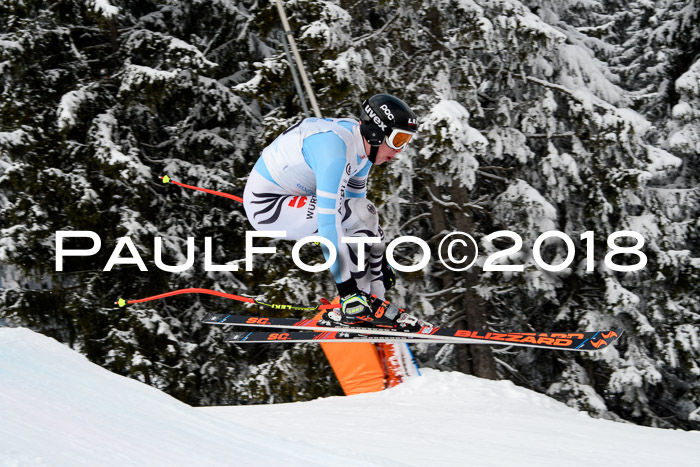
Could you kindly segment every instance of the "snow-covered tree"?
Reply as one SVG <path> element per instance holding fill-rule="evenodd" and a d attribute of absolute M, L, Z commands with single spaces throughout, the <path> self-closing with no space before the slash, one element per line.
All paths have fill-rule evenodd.
<path fill-rule="evenodd" d="M 478 329 L 537 331 L 625 328 L 628 335 L 609 351 L 591 354 L 564 354 L 531 349 L 491 349 L 487 346 L 417 346 L 419 360 L 489 378 L 507 378 L 600 416 L 660 426 L 694 427 L 698 421 L 698 315 L 698 129 L 697 3 L 517 1 L 356 1 L 292 0 L 284 5 L 324 117 L 358 116 L 361 100 L 377 92 L 395 93 L 416 110 L 421 125 L 419 136 L 390 166 L 373 168 L 368 193 L 378 206 L 387 236 L 416 235 L 431 244 L 432 260 L 423 271 L 403 275 L 389 297 L 435 323 Z M 142 2 L 63 0 L 52 3 L 11 0 L 0 5 L 0 87 L 1 318 L 55 335 L 114 371 L 137 377 L 190 402 L 286 401 L 339 392 L 317 347 L 225 346 L 219 329 L 199 325 L 204 313 L 228 308 L 219 298 L 185 296 L 124 308 L 111 305 L 118 296 L 137 297 L 194 285 L 261 296 L 278 302 L 309 303 L 335 292 L 330 275 L 311 279 L 292 265 L 289 242 L 275 242 L 280 252 L 252 273 L 206 272 L 201 261 L 183 273 L 166 273 L 154 267 L 154 237 L 163 237 L 165 264 L 183 264 L 188 258 L 187 236 L 194 237 L 197 259 L 202 257 L 204 237 L 213 237 L 215 263 L 243 258 L 244 213 L 230 201 L 161 184 L 158 176 L 239 194 L 262 147 L 302 116 L 273 2 Z M 56 230 L 98 231 L 104 248 L 95 256 L 66 258 L 64 272 L 53 270 Z M 476 238 L 482 256 L 465 273 L 447 269 L 437 260 L 439 242 L 456 229 Z M 149 272 L 125 264 L 103 271 L 119 236 L 131 237 Z M 487 270 L 486 257 L 514 246 L 516 250 L 495 262 L 510 271 Z M 421 250 L 407 246 L 396 250 L 399 262 L 417 262 Z M 517 233 L 523 245 L 504 235 L 488 236 L 503 229 Z M 554 229 L 561 236 L 537 243 L 540 234 Z M 541 265 L 565 263 L 564 269 L 554 272 Z M 636 270 L 614 271 L 614 265 L 628 266 Z M 611 244 L 616 232 L 628 232 Z M 641 233 L 643 246 L 630 231 Z"/>
<path fill-rule="evenodd" d="M 668 344 L 658 345 L 653 341 L 674 342 L 676 333 L 693 329 L 694 304 L 689 303 L 680 314 L 667 312 L 676 302 L 665 292 L 688 294 L 681 284 L 695 263 L 691 252 L 676 254 L 693 243 L 694 192 L 686 187 L 665 198 L 664 189 L 683 168 L 683 160 L 669 152 L 648 118 L 637 112 L 636 96 L 606 62 L 614 53 L 616 43 L 607 44 L 594 22 L 622 16 L 601 4 L 599 14 L 579 18 L 574 26 L 562 27 L 560 20 L 573 12 L 542 7 L 539 17 L 518 2 L 440 3 L 406 2 L 371 8 L 365 2 L 351 5 L 359 30 L 347 51 L 324 64 L 338 76 L 354 76 L 360 93 L 384 91 L 397 93 L 417 108 L 423 121 L 421 136 L 391 169 L 375 170 L 372 193 L 384 200 L 384 223 L 390 236 L 412 233 L 437 244 L 445 227 L 472 232 L 481 242 L 486 255 L 513 245 L 504 237 L 494 244 L 482 240 L 497 229 L 517 232 L 524 245 L 507 262 L 524 267 L 521 273 L 486 272 L 454 274 L 434 263 L 428 271 L 405 278 L 407 285 L 398 287 L 403 303 L 442 321 L 503 329 L 545 330 L 625 327 L 629 335 L 615 355 L 562 356 L 532 350 L 497 354 L 499 373 L 603 416 L 620 416 L 652 424 L 687 424 L 687 415 L 698 403 L 693 392 L 667 410 L 679 391 L 664 393 L 662 380 L 674 373 L 677 363 L 666 365 Z M 561 272 L 545 271 L 535 263 L 535 239 L 548 230 L 559 230 L 574 241 L 574 261 Z M 440 351 L 438 362 L 479 373 L 480 362 L 490 358 L 461 351 Z M 544 263 L 559 264 L 569 255 L 565 242 L 550 239 L 540 247 Z M 643 252 L 649 261 L 636 274 L 611 271 L 604 260 L 612 251 L 614 264 L 635 265 Z M 610 247 L 607 239 L 622 231 L 639 231 L 647 245 L 636 254 L 629 234 Z M 673 274 L 675 287 L 659 281 L 672 257 L 691 268 Z M 689 351 L 683 361 L 694 362 L 697 341 L 692 333 L 680 345 Z M 672 199 L 685 192 L 691 208 L 674 212 Z M 693 372 L 676 386 L 694 387 Z M 568 375 L 563 385 L 553 383 Z"/>
<path fill-rule="evenodd" d="M 236 94 L 235 86 L 253 76 L 252 63 L 270 54 L 267 46 L 249 31 L 251 4 L 231 2 L 102 2 L 67 0 L 49 4 L 39 1 L 2 3 L 2 69 L 0 199 L 2 238 L 2 315 L 9 323 L 28 325 L 67 342 L 107 368 L 142 380 L 187 401 L 199 404 L 241 400 L 236 381 L 245 381 L 251 374 L 247 352 L 224 345 L 222 331 L 199 323 L 204 314 L 231 306 L 219 299 L 183 297 L 120 309 L 113 304 L 119 297 L 136 298 L 194 285 L 216 289 L 244 291 L 249 287 L 247 276 L 203 270 L 204 237 L 211 237 L 215 264 L 244 257 L 244 233 L 248 226 L 242 209 L 229 200 L 188 192 L 160 182 L 159 175 L 222 191 L 242 191 L 243 182 L 259 151 L 260 112 L 256 104 Z M 94 256 L 65 258 L 63 272 L 54 270 L 56 231 L 89 230 L 99 234 L 103 248 Z M 148 272 L 135 265 L 118 265 L 104 272 L 119 238 L 125 236 L 132 241 Z M 163 237 L 162 260 L 165 265 L 185 264 L 192 255 L 198 260 L 183 273 L 166 273 L 154 264 L 154 238 Z M 66 241 L 66 248 L 90 246 L 81 241 Z M 196 239 L 193 251 L 188 248 L 187 237 Z M 133 256 L 124 247 L 119 256 Z"/>

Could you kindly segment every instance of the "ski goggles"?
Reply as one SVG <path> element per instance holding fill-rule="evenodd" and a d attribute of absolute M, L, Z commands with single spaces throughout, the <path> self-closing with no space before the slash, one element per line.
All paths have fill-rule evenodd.
<path fill-rule="evenodd" d="M 397 150 L 401 149 L 411 140 L 415 133 L 405 130 L 394 128 L 390 134 L 385 138 L 388 146 L 393 149 Z"/>

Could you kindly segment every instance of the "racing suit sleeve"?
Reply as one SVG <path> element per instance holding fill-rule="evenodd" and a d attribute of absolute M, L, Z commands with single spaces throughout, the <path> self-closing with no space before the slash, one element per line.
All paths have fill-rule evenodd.
<path fill-rule="evenodd" d="M 353 176 L 350 179 L 347 185 L 346 192 L 346 198 L 366 198 L 367 188 L 367 179 L 371 165 L 369 163 Z"/>
<path fill-rule="evenodd" d="M 348 245 L 340 241 L 343 235 L 342 222 L 342 206 L 343 198 L 346 187 L 342 186 L 344 177 L 348 180 L 346 153 L 346 145 L 340 137 L 331 132 L 311 135 L 304 140 L 302 147 L 304 158 L 315 174 L 318 215 L 318 235 L 327 239 L 334 245 L 338 256 L 330 269 L 336 283 L 343 283 L 351 279 L 349 253 Z M 322 245 L 324 256 L 329 259 L 330 251 Z"/>

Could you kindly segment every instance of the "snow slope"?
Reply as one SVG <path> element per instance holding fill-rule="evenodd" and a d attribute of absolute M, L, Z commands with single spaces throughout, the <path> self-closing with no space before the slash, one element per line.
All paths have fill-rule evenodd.
<path fill-rule="evenodd" d="M 304 403 L 258 406 L 192 408 L 147 385 L 109 373 L 52 339 L 24 329 L 0 328 L 0 466 L 112 466 L 144 466 L 293 465 L 472 466 L 549 465 L 700 466 L 700 432 L 660 430 L 593 419 L 546 397 L 504 382 L 486 381 L 460 374 L 427 370 L 423 374 L 390 391 L 349 397 L 332 397 Z"/>
<path fill-rule="evenodd" d="M 271 465 L 270 459 L 284 459 L 284 464 L 295 466 L 322 465 L 362 465 L 354 460 L 334 455 L 331 451 L 303 443 L 290 443 L 273 434 L 262 433 L 233 421 L 226 421 L 184 404 L 154 388 L 130 379 L 113 374 L 90 362 L 86 358 L 54 340 L 25 329 L 0 328 L 0 466 L 196 466 L 246 466 Z"/>
<path fill-rule="evenodd" d="M 201 408 L 205 412 L 258 429 L 285 436 L 289 440 L 322 439 L 324 445 L 339 454 L 364 460 L 376 459 L 384 466 L 558 466 L 604 465 L 609 466 L 687 466 L 700 467 L 700 433 L 658 429 L 594 419 L 546 396 L 516 386 L 508 381 L 495 382 L 457 373 L 422 369 L 423 374 L 389 391 L 348 397 L 334 397 L 303 403 L 260 406 Z"/>

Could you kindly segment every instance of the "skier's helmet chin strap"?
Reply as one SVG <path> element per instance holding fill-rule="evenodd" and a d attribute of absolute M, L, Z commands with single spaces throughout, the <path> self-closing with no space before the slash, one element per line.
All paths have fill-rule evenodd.
<path fill-rule="evenodd" d="M 370 122 L 362 122 L 360 126 L 360 131 L 364 139 L 370 146 L 370 151 L 368 155 L 368 158 L 372 164 L 375 164 L 379 148 L 383 143 L 385 136 L 383 132 L 375 125 Z"/>
<path fill-rule="evenodd" d="M 374 164 L 376 163 L 376 159 L 380 145 L 371 145 L 370 153 L 368 154 L 368 158 L 371 163 Z"/>

